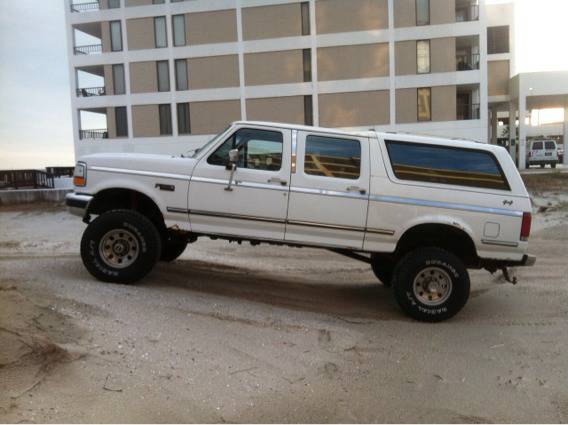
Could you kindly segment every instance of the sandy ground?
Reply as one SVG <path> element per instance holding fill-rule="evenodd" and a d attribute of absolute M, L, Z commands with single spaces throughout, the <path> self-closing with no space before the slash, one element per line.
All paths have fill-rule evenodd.
<path fill-rule="evenodd" d="M 535 193 L 536 233 L 531 241 L 531 251 L 539 256 L 536 267 L 519 270 L 520 283 L 515 287 L 483 271 L 472 271 L 472 293 L 469 303 L 456 318 L 441 324 L 424 324 L 411 321 L 400 312 L 389 290 L 377 283 L 367 265 L 325 251 L 291 248 L 239 246 L 205 240 L 190 246 L 178 262 L 160 265 L 142 284 L 132 286 L 105 284 L 94 280 L 82 266 L 77 247 L 84 225 L 58 206 L 0 209 L 0 422 L 505 422 L 568 422 L 568 214 L 563 193 Z"/>

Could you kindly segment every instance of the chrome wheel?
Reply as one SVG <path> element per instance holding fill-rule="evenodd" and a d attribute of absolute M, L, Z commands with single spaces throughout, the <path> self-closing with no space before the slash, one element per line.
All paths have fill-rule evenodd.
<path fill-rule="evenodd" d="M 102 259 L 108 266 L 121 269 L 131 265 L 137 260 L 139 253 L 139 244 L 137 238 L 129 231 L 122 229 L 115 229 L 106 233 L 101 240 L 99 246 L 99 252 Z"/>
<path fill-rule="evenodd" d="M 426 267 L 420 271 L 413 281 L 413 289 L 415 297 L 423 304 L 431 306 L 436 306 L 445 302 L 449 297 L 452 291 L 452 279 L 446 271 L 438 267 Z"/>

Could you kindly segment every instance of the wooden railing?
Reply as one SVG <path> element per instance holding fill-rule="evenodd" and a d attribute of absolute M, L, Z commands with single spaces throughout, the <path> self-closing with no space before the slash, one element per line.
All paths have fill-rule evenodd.
<path fill-rule="evenodd" d="M 37 170 L 5 170 L 0 172 L 0 189 L 15 189 L 32 188 L 36 189 L 41 188 L 54 188 L 54 180 L 53 176 L 45 171 Z"/>

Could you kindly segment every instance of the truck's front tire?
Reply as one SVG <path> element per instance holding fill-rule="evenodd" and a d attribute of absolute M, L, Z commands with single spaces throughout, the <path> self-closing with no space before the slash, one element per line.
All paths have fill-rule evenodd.
<path fill-rule="evenodd" d="M 437 248 L 429 247 L 415 249 L 400 260 L 395 269 L 393 276 L 393 284 L 395 297 L 398 303 L 405 313 L 416 320 L 428 322 L 439 322 L 450 318 L 459 312 L 466 303 L 469 297 L 470 287 L 469 275 L 465 266 L 459 258 L 447 251 Z"/>
<path fill-rule="evenodd" d="M 133 283 L 141 279 L 150 272 L 160 257 L 161 249 L 161 239 L 158 231 L 152 222 L 140 213 L 130 210 L 114 210 L 102 214 L 88 225 L 81 240 L 81 257 L 86 268 L 93 276 L 102 281 L 117 283 Z"/>
<path fill-rule="evenodd" d="M 371 254 L 371 267 L 374 274 L 383 284 L 386 287 L 391 287 L 392 280 L 392 276 L 395 265 L 393 261 L 387 257 L 376 254 Z"/>
<path fill-rule="evenodd" d="M 188 244 L 187 239 L 182 238 L 173 236 L 166 235 L 162 240 L 162 250 L 161 252 L 160 261 L 167 262 L 171 262 L 177 259 L 185 250 Z"/>

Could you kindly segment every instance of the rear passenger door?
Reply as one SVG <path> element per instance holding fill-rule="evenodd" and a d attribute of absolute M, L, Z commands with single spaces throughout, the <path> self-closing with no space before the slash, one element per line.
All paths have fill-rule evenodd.
<path fill-rule="evenodd" d="M 367 138 L 312 132 L 299 132 L 293 132 L 291 182 L 285 240 L 318 245 L 362 249 L 366 225 L 369 191 L 369 143 Z"/>

